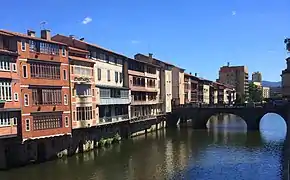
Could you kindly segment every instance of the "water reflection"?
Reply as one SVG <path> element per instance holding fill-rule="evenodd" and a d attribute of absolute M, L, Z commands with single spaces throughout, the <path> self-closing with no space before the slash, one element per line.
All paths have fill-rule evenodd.
<path fill-rule="evenodd" d="M 260 132 L 247 132 L 244 121 L 231 115 L 223 117 L 214 117 L 209 122 L 209 129 L 202 131 L 195 131 L 190 128 L 185 128 L 160 131 L 145 136 L 141 136 L 134 139 L 125 141 L 108 149 L 101 149 L 65 159 L 50 162 L 34 166 L 29 166 L 0 173 L 1 180 L 19 180 L 17 179 L 44 180 L 88 180 L 107 180 L 138 179 L 142 180 L 153 179 L 203 179 L 253 179 L 257 180 L 262 179 L 281 179 L 286 172 L 286 162 L 290 156 L 290 146 L 279 138 L 270 140 L 266 137 L 262 136 Z"/>

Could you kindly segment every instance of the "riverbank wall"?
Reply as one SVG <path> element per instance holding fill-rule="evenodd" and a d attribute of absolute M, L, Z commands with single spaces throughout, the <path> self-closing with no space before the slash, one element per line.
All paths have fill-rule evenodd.
<path fill-rule="evenodd" d="M 99 147 L 109 145 L 122 139 L 130 138 L 162 129 L 166 127 L 166 116 L 159 116 L 157 117 L 133 122 L 127 121 L 105 124 L 94 127 L 82 129 L 74 129 L 71 136 L 64 136 L 27 140 L 22 142 L 20 138 L 8 138 L 0 140 L 0 169 L 3 170 L 35 163 L 39 163 L 67 156 L 72 156 L 74 154 L 92 150 Z"/>

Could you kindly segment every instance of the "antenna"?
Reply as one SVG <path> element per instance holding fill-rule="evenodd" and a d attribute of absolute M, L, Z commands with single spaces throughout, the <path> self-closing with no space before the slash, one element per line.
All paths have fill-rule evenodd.
<path fill-rule="evenodd" d="M 48 24 L 46 21 L 42 21 L 41 23 L 40 21 L 40 26 L 41 30 L 45 29 L 45 25 Z"/>

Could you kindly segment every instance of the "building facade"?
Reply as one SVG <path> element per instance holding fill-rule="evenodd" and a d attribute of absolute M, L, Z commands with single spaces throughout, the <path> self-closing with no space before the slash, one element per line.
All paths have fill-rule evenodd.
<path fill-rule="evenodd" d="M 247 99 L 248 95 L 249 87 L 248 74 L 248 70 L 246 66 L 229 66 L 229 63 L 228 66 L 224 66 L 220 68 L 219 73 L 219 77 L 218 82 L 222 83 L 223 84 L 233 86 L 237 93 L 238 94 L 245 99 Z"/>
<path fill-rule="evenodd" d="M 149 53 L 149 55 L 148 56 L 139 53 L 134 56 L 134 59 L 142 61 L 153 64 L 159 66 L 160 70 L 159 72 L 160 86 L 160 102 L 162 105 L 162 112 L 168 113 L 172 111 L 172 68 L 174 67 L 173 65 L 155 58 L 153 58 L 153 54 Z"/>
<path fill-rule="evenodd" d="M 129 86 L 131 90 L 131 118 L 138 118 L 143 117 L 145 118 L 149 116 L 154 116 L 162 112 L 162 100 L 160 97 L 160 67 L 156 65 L 148 63 L 147 62 L 135 59 L 128 59 L 128 68 L 129 82 Z"/>
<path fill-rule="evenodd" d="M 259 72 L 253 72 L 252 75 L 252 82 L 257 82 L 261 83 L 262 81 L 262 74 Z"/>
<path fill-rule="evenodd" d="M 17 128 L 17 124 L 21 126 L 21 117 L 20 92 L 21 94 L 20 87 L 19 71 L 18 48 L 17 37 L 13 34 L 2 31 L 0 31 L 0 91 L 0 138 L 15 137 L 21 133 L 21 129 Z"/>
<path fill-rule="evenodd" d="M 288 38 L 284 40 L 284 42 L 286 46 L 286 51 L 287 55 L 286 60 L 286 65 L 287 65 L 286 69 L 283 70 L 281 75 L 282 79 L 282 96 L 285 98 L 290 98 L 290 39 Z"/>
<path fill-rule="evenodd" d="M 262 87 L 262 95 L 263 99 L 271 98 L 270 97 L 270 87 Z"/>
<path fill-rule="evenodd" d="M 90 115 L 89 119 L 95 120 L 97 125 L 103 123 L 110 123 L 122 120 L 128 120 L 130 112 L 130 101 L 129 97 L 130 93 L 128 85 L 127 62 L 126 57 L 122 55 L 100 47 L 96 45 L 85 42 L 84 39 L 77 39 L 72 36 L 64 36 L 59 34 L 53 37 L 54 40 L 67 44 L 73 48 L 77 48 L 81 50 L 88 51 L 88 59 L 94 62 L 93 67 L 93 77 L 95 85 L 95 88 L 91 89 L 93 94 L 100 97 L 95 97 L 95 102 L 96 106 L 91 109 L 86 108 L 85 111 L 90 113 L 94 112 L 95 117 L 100 117 L 98 118 L 90 118 L 94 115 Z"/>
<path fill-rule="evenodd" d="M 177 105 L 182 104 L 184 104 L 184 69 L 179 68 L 177 67 L 173 67 L 172 70 L 172 100 L 173 104 Z"/>
<path fill-rule="evenodd" d="M 19 63 L 18 68 L 20 87 L 19 95 L 14 94 L 14 98 L 18 98 L 21 105 L 21 128 L 19 128 L 23 141 L 30 139 L 35 139 L 67 135 L 71 135 L 71 126 L 69 80 L 69 66 L 67 50 L 67 45 L 57 42 L 51 40 L 50 31 L 48 30 L 42 30 L 40 38 L 36 37 L 34 31 L 28 31 L 27 34 L 23 34 L 6 31 L 5 32 L 15 37 L 15 42 L 17 43 L 18 59 Z"/>
<path fill-rule="evenodd" d="M 94 68 L 94 62 L 88 58 L 89 51 L 79 49 L 73 47 L 69 47 L 69 51 L 70 77 L 71 106 L 72 118 L 72 128 L 75 129 L 84 128 L 88 128 L 92 126 L 96 126 L 99 121 L 99 113 L 98 109 L 99 99 L 99 89 L 95 87 Z"/>

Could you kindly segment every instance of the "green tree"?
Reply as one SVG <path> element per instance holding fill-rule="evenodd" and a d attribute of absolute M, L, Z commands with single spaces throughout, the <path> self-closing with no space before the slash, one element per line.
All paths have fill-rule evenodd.
<path fill-rule="evenodd" d="M 251 82 L 249 85 L 249 99 L 248 97 L 249 102 L 261 102 L 263 99 L 262 92 L 262 88 L 258 87 L 258 86 Z"/>
<path fill-rule="evenodd" d="M 235 104 L 243 104 L 245 100 L 243 96 L 239 93 L 236 94 Z"/>

